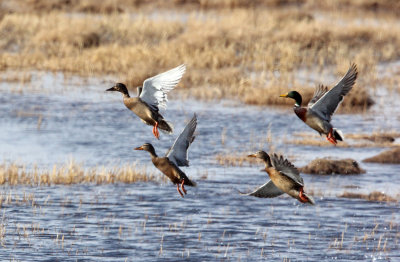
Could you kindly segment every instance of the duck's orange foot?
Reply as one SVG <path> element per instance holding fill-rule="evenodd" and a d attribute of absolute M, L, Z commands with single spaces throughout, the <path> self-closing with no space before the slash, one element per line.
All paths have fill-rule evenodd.
<path fill-rule="evenodd" d="M 158 139 L 159 139 L 158 123 L 159 122 L 156 122 L 156 123 L 153 127 L 153 128 L 152 132 L 154 136 Z"/>
<path fill-rule="evenodd" d="M 184 197 L 184 196 L 180 190 L 179 188 L 179 184 L 177 184 L 177 190 L 179 194 L 180 194 L 183 199 Z"/>
<path fill-rule="evenodd" d="M 303 190 L 303 188 L 301 188 L 299 194 L 299 199 L 302 203 L 306 203 L 310 201 L 309 200 L 308 197 L 304 195 Z"/>
<path fill-rule="evenodd" d="M 327 140 L 331 143 L 336 146 L 337 144 L 337 142 L 335 138 L 331 137 L 332 138 L 327 137 Z"/>
<path fill-rule="evenodd" d="M 184 187 L 184 179 L 183 179 L 180 185 L 182 190 L 186 195 L 187 193 L 187 192 Z"/>
<path fill-rule="evenodd" d="M 338 144 L 337 143 L 337 141 L 333 135 L 333 130 L 332 127 L 326 138 L 328 141 L 334 145 Z"/>

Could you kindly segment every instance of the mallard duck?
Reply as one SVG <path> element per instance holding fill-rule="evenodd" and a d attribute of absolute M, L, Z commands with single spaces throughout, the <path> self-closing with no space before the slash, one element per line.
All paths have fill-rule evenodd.
<path fill-rule="evenodd" d="M 195 114 L 190 122 L 186 126 L 182 132 L 175 141 L 171 148 L 166 153 L 165 157 L 158 157 L 153 146 L 149 143 L 146 143 L 139 147 L 135 148 L 135 150 L 142 150 L 146 151 L 150 153 L 153 164 L 175 184 L 177 185 L 177 190 L 182 197 L 184 196 L 180 189 L 181 188 L 185 195 L 187 193 L 183 185 L 192 186 L 196 186 L 196 183 L 190 180 L 186 175 L 178 166 L 189 166 L 188 153 L 188 148 L 195 138 L 194 134 L 197 124 L 197 118 Z"/>
<path fill-rule="evenodd" d="M 105 91 L 117 91 L 123 93 L 123 101 L 126 107 L 132 111 L 146 124 L 153 126 L 152 132 L 157 139 L 159 139 L 159 135 L 158 128 L 170 134 L 173 132 L 173 127 L 171 123 L 167 122 L 159 112 L 159 108 L 166 109 L 167 93 L 175 87 L 181 79 L 187 67 L 183 64 L 175 68 L 145 80 L 142 87 L 137 87 L 137 97 L 130 97 L 129 93 L 124 83 L 118 83 Z"/>
<path fill-rule="evenodd" d="M 343 98 L 352 88 L 355 83 L 358 73 L 356 64 L 353 63 L 345 75 L 333 88 L 328 91 L 328 87 L 321 85 L 317 87 L 312 98 L 306 107 L 301 107 L 302 101 L 301 95 L 296 91 L 291 91 L 286 94 L 280 95 L 280 97 L 291 98 L 295 100 L 294 111 L 299 118 L 309 126 L 321 134 L 325 134 L 328 141 L 335 145 L 337 144 L 337 140 L 343 141 L 343 135 L 341 131 L 333 127 L 330 123 L 332 116 L 337 109 L 339 104 L 342 102 Z"/>
<path fill-rule="evenodd" d="M 298 200 L 303 203 L 307 203 L 314 204 L 314 200 L 304 192 L 304 184 L 303 180 L 300 176 L 299 172 L 296 167 L 292 165 L 289 161 L 281 156 L 274 154 L 270 156 L 264 151 L 259 151 L 255 153 L 247 156 L 259 158 L 263 160 L 265 164 L 265 171 L 269 174 L 270 180 L 266 183 L 252 192 L 244 195 L 248 195 L 263 198 L 271 198 L 276 197 L 285 193 Z"/>

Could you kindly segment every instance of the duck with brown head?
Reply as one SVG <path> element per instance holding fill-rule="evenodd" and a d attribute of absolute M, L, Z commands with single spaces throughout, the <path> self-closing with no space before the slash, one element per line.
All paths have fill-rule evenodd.
<path fill-rule="evenodd" d="M 285 193 L 298 200 L 303 203 L 314 204 L 314 201 L 311 196 L 310 196 L 304 192 L 304 183 L 296 167 L 295 167 L 286 159 L 281 156 L 274 154 L 270 156 L 264 151 L 259 151 L 248 156 L 258 158 L 263 160 L 265 164 L 265 171 L 269 174 L 270 180 L 262 186 L 257 189 L 253 192 L 245 194 L 262 198 L 269 198 L 276 197 Z"/>
<path fill-rule="evenodd" d="M 145 124 L 153 126 L 153 133 L 156 138 L 159 139 L 159 135 L 158 128 L 163 131 L 169 134 L 173 133 L 173 128 L 172 124 L 165 120 L 163 116 L 159 112 L 159 108 L 166 108 L 167 97 L 167 93 L 173 89 L 178 84 L 186 70 L 185 64 L 145 80 L 142 87 L 138 87 L 138 97 L 130 97 L 127 87 L 122 83 L 118 83 L 105 91 L 116 91 L 123 94 L 123 102 L 127 108 L 134 112 Z"/>
<path fill-rule="evenodd" d="M 177 185 L 177 190 L 182 197 L 188 192 L 184 189 L 184 185 L 190 186 L 194 186 L 197 184 L 190 180 L 186 175 L 179 167 L 182 166 L 189 166 L 188 154 L 187 152 L 188 148 L 195 138 L 194 134 L 197 124 L 197 118 L 195 114 L 192 119 L 186 126 L 182 132 L 179 136 L 175 141 L 173 145 L 168 151 L 164 157 L 158 157 L 152 144 L 146 143 L 139 147 L 136 147 L 135 150 L 143 150 L 149 152 L 152 161 L 155 166 L 175 184 Z M 179 190 L 182 189 L 183 193 Z"/>

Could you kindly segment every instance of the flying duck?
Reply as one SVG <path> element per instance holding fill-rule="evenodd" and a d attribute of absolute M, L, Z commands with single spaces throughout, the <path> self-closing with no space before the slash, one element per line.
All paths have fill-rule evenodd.
<path fill-rule="evenodd" d="M 196 183 L 190 180 L 186 175 L 178 166 L 189 166 L 188 153 L 188 148 L 195 138 L 194 134 L 197 124 L 197 118 L 195 113 L 191 120 L 186 126 L 182 132 L 175 141 L 171 148 L 169 149 L 164 157 L 158 157 L 153 146 L 149 143 L 146 143 L 139 147 L 135 148 L 135 150 L 143 150 L 149 152 L 154 165 L 175 184 L 177 185 L 177 190 L 182 197 L 184 196 L 180 189 L 186 194 L 187 193 L 183 185 L 192 186 L 196 186 Z"/>
<path fill-rule="evenodd" d="M 183 64 L 182 65 L 160 74 L 145 80 L 142 87 L 137 87 L 137 97 L 130 97 L 128 90 L 124 83 L 118 83 L 105 91 L 117 91 L 123 93 L 123 101 L 126 107 L 132 111 L 146 124 L 153 126 L 152 132 L 157 139 L 159 139 L 159 135 L 158 128 L 159 128 L 169 134 L 173 133 L 173 127 L 171 123 L 167 122 L 159 112 L 159 108 L 166 109 L 167 93 L 175 87 L 181 79 L 187 67 Z"/>
<path fill-rule="evenodd" d="M 343 142 L 343 135 L 341 131 L 333 127 L 330 122 L 332 116 L 337 109 L 343 98 L 352 88 L 355 83 L 358 73 L 356 64 L 353 63 L 350 67 L 345 75 L 333 88 L 328 91 L 328 87 L 320 85 L 315 90 L 314 94 L 307 107 L 301 107 L 302 101 L 302 96 L 296 91 L 291 91 L 286 94 L 280 95 L 280 97 L 291 98 L 295 100 L 294 111 L 297 116 L 310 127 L 318 132 L 327 136 L 327 140 L 336 146 L 338 140 Z"/>
<path fill-rule="evenodd" d="M 263 198 L 271 198 L 279 196 L 285 193 L 298 200 L 303 203 L 315 204 L 313 198 L 304 192 L 304 184 L 303 180 L 300 176 L 299 172 L 296 167 L 292 165 L 289 161 L 281 156 L 274 154 L 270 156 L 264 151 L 259 151 L 253 154 L 247 156 L 259 158 L 263 160 L 265 164 L 265 171 L 269 174 L 270 180 L 266 183 L 252 192 L 243 195 L 248 195 Z"/>

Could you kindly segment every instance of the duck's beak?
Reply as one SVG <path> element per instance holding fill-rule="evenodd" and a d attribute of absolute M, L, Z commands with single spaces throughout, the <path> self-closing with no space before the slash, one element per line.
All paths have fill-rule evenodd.
<path fill-rule="evenodd" d="M 134 148 L 134 150 L 144 150 L 143 147 L 144 146 L 142 146 Z"/>
<path fill-rule="evenodd" d="M 115 87 L 115 86 L 112 87 L 106 90 L 107 91 L 117 91 Z"/>
<path fill-rule="evenodd" d="M 247 156 L 249 157 L 256 157 L 256 154 L 251 154 L 249 155 Z"/>
<path fill-rule="evenodd" d="M 278 97 L 283 97 L 287 98 L 288 97 L 288 93 L 284 94 L 283 94 Z"/>

